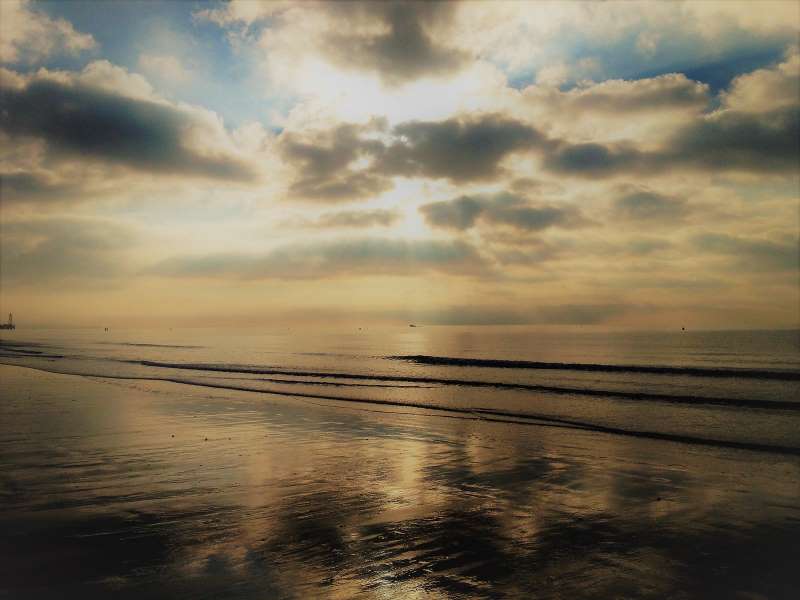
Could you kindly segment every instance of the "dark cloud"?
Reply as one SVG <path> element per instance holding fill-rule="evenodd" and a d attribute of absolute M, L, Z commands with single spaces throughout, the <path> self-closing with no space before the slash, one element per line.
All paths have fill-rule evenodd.
<path fill-rule="evenodd" d="M 699 120 L 679 131 L 665 153 L 665 160 L 699 168 L 753 171 L 795 171 L 800 163 L 800 105 L 796 105 L 762 113 L 754 113 L 724 110 Z"/>
<path fill-rule="evenodd" d="M 794 172 L 800 160 L 800 106 L 796 105 L 762 113 L 743 112 L 727 109 L 702 117 L 677 131 L 662 149 L 647 152 L 638 150 L 628 144 L 605 145 L 594 143 L 571 144 L 563 143 L 556 145 L 555 151 L 546 155 L 544 163 L 547 168 L 556 172 L 591 177 L 604 177 L 622 174 L 655 174 L 675 168 L 715 171 L 732 170 L 751 172 Z"/>
<path fill-rule="evenodd" d="M 527 236 L 523 237 L 510 238 L 506 236 L 484 236 L 484 240 L 493 244 L 492 258 L 503 265 L 533 267 L 549 261 L 558 260 L 562 255 L 562 248 L 555 244 Z"/>
<path fill-rule="evenodd" d="M 535 231 L 554 226 L 571 227 L 583 225 L 586 221 L 575 207 L 546 204 L 534 204 L 522 197 L 507 193 L 491 195 L 464 196 L 451 200 L 421 205 L 420 210 L 429 224 L 435 227 L 458 230 L 465 230 L 471 228 L 479 221 L 489 224 L 509 226 L 521 231 Z"/>
<path fill-rule="evenodd" d="M 630 312 L 636 307 L 620 304 L 562 304 L 554 305 L 536 306 L 524 309 L 486 306 L 482 307 L 469 305 L 452 307 L 440 310 L 434 310 L 414 315 L 414 320 L 422 323 L 442 325 L 516 325 L 537 324 L 586 325 L 601 324 Z"/>
<path fill-rule="evenodd" d="M 47 203 L 60 201 L 73 198 L 81 192 L 81 187 L 73 183 L 57 182 L 46 174 L 20 171 L 0 174 L 0 203 L 6 205 L 31 201 Z"/>
<path fill-rule="evenodd" d="M 392 188 L 392 176 L 443 178 L 458 183 L 491 179 L 501 176 L 500 162 L 514 152 L 529 150 L 546 142 L 537 130 L 519 121 L 495 114 L 485 114 L 434 122 L 411 121 L 387 130 L 385 121 L 374 120 L 364 125 L 344 124 L 326 132 L 315 132 L 312 137 L 285 131 L 278 144 L 283 158 L 294 167 L 298 175 L 289 189 L 293 197 L 310 200 L 335 202 L 370 198 Z"/>
<path fill-rule="evenodd" d="M 223 154 L 202 154 L 185 146 L 183 142 L 188 129 L 196 124 L 191 114 L 165 104 L 122 96 L 79 84 L 72 85 L 49 79 L 34 79 L 22 88 L 3 87 L 0 96 L 0 129 L 13 138 L 31 138 L 44 140 L 52 153 L 72 158 L 89 158 L 109 162 L 152 173 L 179 174 L 240 181 L 254 179 L 254 172 L 239 159 Z"/>
<path fill-rule="evenodd" d="M 326 178 L 322 177 L 304 177 L 290 185 L 290 192 L 293 197 L 314 201 L 327 202 L 347 202 L 353 200 L 370 199 L 392 188 L 391 181 L 386 178 L 366 172 L 344 172 Z"/>
<path fill-rule="evenodd" d="M 382 226 L 387 227 L 397 222 L 400 218 L 400 214 L 394 211 L 378 209 L 373 210 L 357 211 L 346 211 L 324 214 L 317 219 L 312 225 L 322 228 L 355 227 L 359 227 Z"/>
<path fill-rule="evenodd" d="M 5 283 L 39 284 L 72 283 L 79 285 L 110 285 L 119 282 L 119 278 L 128 272 L 124 251 L 137 244 L 137 235 L 129 228 L 116 222 L 99 219 L 79 219 L 54 218 L 4 222 L 2 228 L 2 278 Z"/>
<path fill-rule="evenodd" d="M 574 207 L 561 207 L 553 205 L 541 205 L 537 206 L 525 205 L 521 206 L 496 204 L 482 214 L 482 219 L 490 223 L 507 225 L 523 231 L 536 231 L 555 226 L 566 227 L 573 227 L 585 224 L 586 222 Z"/>
<path fill-rule="evenodd" d="M 689 208 L 685 200 L 667 196 L 649 191 L 641 190 L 628 193 L 614 200 L 612 215 L 617 219 L 632 221 L 642 224 L 650 224 L 673 223 L 681 221 L 689 212 Z"/>
<path fill-rule="evenodd" d="M 501 175 L 500 162 L 507 156 L 515 152 L 529 150 L 545 141 L 543 137 L 536 129 L 519 121 L 497 114 L 487 114 L 464 118 L 453 118 L 438 122 L 411 121 L 396 126 L 392 132 L 398 140 L 389 146 L 375 168 L 386 174 L 414 177 L 444 178 L 456 183 L 493 179 Z"/>
<path fill-rule="evenodd" d="M 630 143 L 574 143 L 545 137 L 537 130 L 521 122 L 498 115 L 487 115 L 471 120 L 452 119 L 436 123 L 411 122 L 397 126 L 394 131 L 403 141 L 388 148 L 378 164 L 384 173 L 447 179 L 458 182 L 497 178 L 502 174 L 499 168 L 500 161 L 513 152 L 535 150 L 543 154 L 543 167 L 556 173 L 598 178 L 627 174 L 654 175 L 678 168 L 711 171 L 794 172 L 800 162 L 800 104 L 755 114 L 727 109 L 701 116 L 675 133 L 661 149 L 642 151 Z"/>
<path fill-rule="evenodd" d="M 383 121 L 373 121 L 366 125 L 343 124 L 327 132 L 314 132 L 310 139 L 301 137 L 296 134 L 288 132 L 283 135 L 280 142 L 280 148 L 283 155 L 287 160 L 298 165 L 304 171 L 310 171 L 309 177 L 318 177 L 323 178 L 337 173 L 346 168 L 354 161 L 363 156 L 372 156 L 383 151 L 383 144 L 376 140 L 363 139 L 362 135 L 384 127 Z"/>
<path fill-rule="evenodd" d="M 732 265 L 735 269 L 754 271 L 765 270 L 795 270 L 800 269 L 800 237 L 782 242 L 760 239 L 735 236 L 724 234 L 709 233 L 696 236 L 691 240 L 696 250 L 706 253 L 726 256 L 732 259 Z"/>
<path fill-rule="evenodd" d="M 466 196 L 462 196 L 453 200 L 437 202 L 424 205 L 419 208 L 425 219 L 432 226 L 446 229 L 465 230 L 474 226 L 477 218 L 483 210 L 481 202 L 477 199 Z"/>
<path fill-rule="evenodd" d="M 637 238 L 629 241 L 626 246 L 627 252 L 634 255 L 649 255 L 654 253 L 671 249 L 674 245 L 669 241 L 664 239 L 654 238 Z"/>
<path fill-rule="evenodd" d="M 148 271 L 154 274 L 168 276 L 254 279 L 313 279 L 346 275 L 411 275 L 433 271 L 451 274 L 478 274 L 486 271 L 487 267 L 484 260 L 472 246 L 461 241 L 415 240 L 366 238 L 325 242 L 306 245 L 292 245 L 280 247 L 262 255 L 236 254 L 221 254 L 202 256 L 176 257 L 161 262 Z"/>
<path fill-rule="evenodd" d="M 518 194 L 529 194 L 533 192 L 547 191 L 552 192 L 561 192 L 562 190 L 561 186 L 557 183 L 550 181 L 543 181 L 527 177 L 522 177 L 513 180 L 509 185 L 508 189 L 513 193 Z"/>
<path fill-rule="evenodd" d="M 595 143 L 587 143 L 575 144 L 563 143 L 555 147 L 554 151 L 546 155 L 544 162 L 546 168 L 558 173 L 565 173 L 591 177 L 604 177 L 624 173 L 638 172 L 646 168 L 653 169 L 654 165 L 651 157 L 644 154 L 629 145 L 606 145 Z"/>
<path fill-rule="evenodd" d="M 327 132 L 317 132 L 310 138 L 287 132 L 280 139 L 279 147 L 284 160 L 295 166 L 299 175 L 289 188 L 292 197 L 315 201 L 332 202 L 371 198 L 391 188 L 391 182 L 385 176 L 371 172 L 366 167 L 358 171 L 351 166 L 360 159 L 371 160 L 384 151 L 383 143 L 374 139 L 364 139 L 364 135 L 383 128 L 385 124 L 380 121 L 373 121 L 366 125 L 343 124 Z"/>
<path fill-rule="evenodd" d="M 614 281 L 606 280 L 604 284 L 611 287 L 616 286 L 622 288 L 676 290 L 691 292 L 704 292 L 710 290 L 717 290 L 731 286 L 728 282 L 706 276 L 691 278 L 681 278 L 659 277 L 656 276 L 652 277 L 643 277 L 627 278 Z"/>
<path fill-rule="evenodd" d="M 452 118 L 441 121 L 414 121 L 402 123 L 387 131 L 385 122 L 375 121 L 366 125 L 344 125 L 310 139 L 299 139 L 295 134 L 285 133 L 280 144 L 284 158 L 298 169 L 299 177 L 291 187 L 292 194 L 298 197 L 328 201 L 366 199 L 390 189 L 393 176 L 446 179 L 455 184 L 497 179 L 503 176 L 502 161 L 513 153 L 535 151 L 543 154 L 543 167 L 556 173 L 598 178 L 625 175 L 659 174 L 675 168 L 709 170 L 790 171 L 796 168 L 800 154 L 800 112 L 793 107 L 760 114 L 724 110 L 702 117 L 679 130 L 661 149 L 644 151 L 628 143 L 604 144 L 587 142 L 575 144 L 546 137 L 535 128 L 520 121 L 498 114 L 486 114 Z M 679 203 L 642 195 L 622 202 L 617 208 L 628 218 L 643 217 L 648 209 L 664 218 L 669 211 L 680 212 Z M 477 213 L 467 200 L 449 212 L 451 223 L 458 223 L 452 212 L 458 209 L 464 221 L 460 228 L 469 226 Z M 520 209 L 513 222 L 529 222 L 533 225 L 547 218 L 544 213 Z M 536 180 L 524 179 L 515 188 L 537 186 Z M 431 208 L 431 219 L 435 222 L 436 216 Z M 362 168 L 354 169 L 359 160 Z"/>
<path fill-rule="evenodd" d="M 447 75 L 459 69 L 469 57 L 463 52 L 440 43 L 433 30 L 438 26 L 445 25 L 451 20 L 456 8 L 456 3 L 446 2 L 337 2 L 326 6 L 334 18 L 333 23 L 347 29 L 346 33 L 328 33 L 324 46 L 328 57 L 341 66 L 348 68 L 372 71 L 378 74 L 387 85 L 398 85 L 425 76 Z"/>
<path fill-rule="evenodd" d="M 529 236 L 510 236 L 505 231 L 482 236 L 483 240 L 491 244 L 493 258 L 503 264 L 535 266 L 548 261 L 561 260 L 581 260 L 587 257 L 600 257 L 614 261 L 658 256 L 674 247 L 671 242 L 661 238 L 637 237 L 617 242 L 594 238 L 590 239 L 565 237 L 561 236 L 555 239 L 545 239 Z"/>

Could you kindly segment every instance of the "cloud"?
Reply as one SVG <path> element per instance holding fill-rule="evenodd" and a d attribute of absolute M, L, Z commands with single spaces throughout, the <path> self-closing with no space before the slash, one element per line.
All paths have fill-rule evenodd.
<path fill-rule="evenodd" d="M 23 203 L 30 201 L 46 203 L 59 201 L 73 198 L 81 193 L 81 187 L 70 182 L 58 181 L 45 172 L 29 172 L 20 171 L 14 172 L 0 173 L 0 206 L 9 206 L 10 204 Z"/>
<path fill-rule="evenodd" d="M 701 111 L 709 104 L 709 85 L 688 79 L 684 74 L 673 73 L 654 77 L 635 80 L 608 80 L 598 83 L 586 82 L 579 86 L 563 92 L 558 87 L 542 86 L 532 86 L 523 90 L 523 96 L 526 100 L 542 103 L 546 102 L 557 107 L 558 112 L 562 114 L 579 115 L 583 113 L 628 116 L 632 113 L 679 110 Z"/>
<path fill-rule="evenodd" d="M 515 119 L 498 114 L 481 114 L 435 122 L 413 121 L 399 124 L 393 130 L 396 141 L 388 147 L 376 166 L 379 171 L 389 174 L 415 177 L 444 178 L 456 183 L 494 179 L 501 175 L 500 164 L 503 159 L 513 153 L 528 150 L 543 142 L 544 138 L 536 129 Z"/>
<path fill-rule="evenodd" d="M 388 239 L 380 238 L 363 238 L 281 246 L 263 254 L 221 254 L 169 258 L 149 269 L 148 273 L 171 277 L 191 277 L 253 280 L 266 279 L 321 279 L 340 276 L 383 275 L 414 275 L 436 272 L 458 275 L 475 275 L 486 271 L 488 267 L 484 260 L 473 246 L 461 241 Z"/>
<path fill-rule="evenodd" d="M 465 230 L 473 227 L 478 217 L 484 209 L 479 200 L 467 196 L 463 196 L 452 200 L 432 203 L 424 205 L 419 208 L 429 225 L 446 229 Z"/>
<path fill-rule="evenodd" d="M 515 79 L 529 80 L 543 71 L 561 83 L 576 84 L 587 78 L 626 79 L 641 77 L 642 73 L 661 73 L 702 71 L 717 82 L 728 76 L 719 66 L 754 58 L 797 38 L 800 14 L 788 1 L 758 2 L 759 10 L 753 10 L 753 2 L 720 1 L 653 2 L 609 1 L 600 3 L 582 2 L 464 2 L 459 13 L 457 37 L 460 46 L 468 48 L 476 55 L 500 65 Z M 587 60 L 597 65 L 593 72 L 587 73 Z"/>
<path fill-rule="evenodd" d="M 790 48 L 784 61 L 768 69 L 760 69 L 735 79 L 729 90 L 721 95 L 721 107 L 708 114 L 698 113 L 682 124 L 658 146 L 645 149 L 637 147 L 634 142 L 598 143 L 593 142 L 573 143 L 566 140 L 553 140 L 555 151 L 546 153 L 544 165 L 555 172 L 590 177 L 607 177 L 622 174 L 652 175 L 662 173 L 670 169 L 778 173 L 795 172 L 800 156 L 800 58 L 795 48 Z M 648 91 L 642 96 L 633 95 L 628 103 L 622 96 L 597 105 L 598 97 L 596 90 L 607 86 L 608 82 L 588 88 L 580 97 L 587 110 L 603 110 L 605 105 L 617 104 L 621 115 L 635 110 L 635 104 L 659 89 L 649 79 L 646 84 L 638 82 L 628 88 L 633 92 L 638 84 Z M 687 98 L 695 96 L 699 100 L 702 90 L 697 90 Z M 667 99 L 674 102 L 674 96 L 670 93 Z M 655 102 L 651 96 L 647 102 Z"/>
<path fill-rule="evenodd" d="M 697 118 L 712 105 L 713 98 L 708 85 L 691 79 L 684 74 L 671 73 L 658 76 L 639 78 L 630 80 L 612 79 L 597 82 L 584 80 L 569 89 L 539 84 L 528 86 L 510 102 L 515 112 L 529 121 L 546 125 L 549 136 L 562 142 L 579 143 L 589 142 L 603 144 L 627 142 L 632 146 L 644 140 L 650 148 L 664 141 L 670 132 Z"/>
<path fill-rule="evenodd" d="M 728 109 L 719 111 L 701 119 L 679 131 L 673 139 L 670 145 L 660 156 L 656 155 L 653 159 L 663 164 L 675 163 L 694 168 L 736 170 L 759 172 L 796 171 L 800 154 L 800 103 L 792 106 L 759 113 L 740 112 Z"/>
<path fill-rule="evenodd" d="M 622 173 L 629 173 L 639 171 L 654 164 L 651 157 L 639 151 L 628 144 L 620 144 L 606 145 L 595 143 L 587 143 L 575 144 L 563 143 L 552 153 L 545 156 L 544 164 L 549 169 L 557 173 L 565 173 L 583 176 L 600 177 L 605 177 Z"/>
<path fill-rule="evenodd" d="M 737 269 L 752 271 L 769 270 L 779 271 L 800 269 L 800 238 L 782 242 L 756 238 L 714 233 L 706 233 L 692 237 L 692 244 L 696 250 L 706 253 L 730 257 L 733 261 L 732 266 Z"/>
<path fill-rule="evenodd" d="M 625 174 L 653 175 L 675 168 L 688 170 L 762 172 L 793 172 L 800 158 L 800 112 L 797 105 L 757 114 L 724 109 L 700 118 L 678 130 L 661 149 L 647 151 L 639 150 L 629 143 L 611 144 L 585 143 L 577 144 L 561 143 L 554 152 L 545 156 L 544 164 L 549 169 L 557 173 L 599 178 Z"/>
<path fill-rule="evenodd" d="M 461 231 L 474 227 L 478 221 L 491 225 L 505 225 L 521 231 L 536 231 L 556 226 L 569 228 L 583 225 L 587 222 L 576 208 L 569 206 L 559 206 L 551 204 L 533 203 L 520 196 L 507 193 L 501 193 L 493 195 L 463 196 L 451 200 L 431 203 L 421 206 L 420 211 L 430 226 Z"/>
<path fill-rule="evenodd" d="M 626 245 L 626 251 L 633 255 L 640 256 L 644 256 L 671 249 L 674 245 L 669 241 L 664 239 L 654 238 L 637 238 L 628 241 Z"/>
<path fill-rule="evenodd" d="M 136 170 L 162 174 L 177 174 L 240 181 L 252 180 L 255 176 L 253 169 L 240 157 L 227 148 L 218 148 L 217 141 L 226 136 L 223 129 L 207 111 L 175 106 L 162 101 L 121 95 L 83 82 L 81 78 L 60 72 L 52 73 L 41 71 L 21 82 L 16 80 L 7 85 L 5 78 L 0 99 L 0 130 L 15 140 L 41 140 L 46 144 L 48 152 L 57 158 L 82 160 L 86 159 L 120 165 Z M 97 69 L 97 65 L 90 65 L 80 76 L 89 79 Z"/>
<path fill-rule="evenodd" d="M 292 4 L 291 0 L 276 0 L 272 2 L 254 2 L 250 0 L 231 0 L 224 3 L 220 8 L 199 10 L 193 13 L 194 20 L 207 20 L 221 26 L 243 24 L 248 26 L 271 17 L 290 8 Z"/>
<path fill-rule="evenodd" d="M 722 94 L 722 102 L 724 107 L 741 111 L 757 112 L 800 104 L 800 47 L 792 46 L 786 52 L 785 60 L 773 68 L 762 68 L 739 76 L 733 80 L 729 89 Z"/>
<path fill-rule="evenodd" d="M 55 283 L 80 286 L 86 284 L 105 286 L 119 284 L 119 278 L 130 273 L 125 251 L 136 245 L 138 237 L 135 231 L 129 227 L 111 220 L 86 218 L 48 218 L 7 221 L 2 224 L 2 276 L 4 284 L 51 285 Z"/>
<path fill-rule="evenodd" d="M 615 218 L 645 224 L 673 223 L 680 222 L 689 212 L 689 208 L 685 200 L 668 196 L 647 190 L 640 190 L 627 193 L 614 200 L 612 213 Z"/>
<path fill-rule="evenodd" d="M 192 80 L 192 72 L 185 68 L 181 62 L 175 56 L 144 53 L 139 56 L 138 64 L 140 69 L 151 76 L 173 84 L 186 84 Z"/>
<path fill-rule="evenodd" d="M 422 77 L 450 75 L 466 64 L 469 54 L 448 44 L 443 34 L 452 23 L 458 9 L 456 2 L 405 2 L 390 0 L 378 2 L 365 1 L 292 3 L 288 2 L 257 3 L 234 0 L 221 9 L 198 11 L 195 16 L 235 30 L 244 26 L 248 28 L 262 22 L 269 25 L 260 41 L 268 56 L 300 60 L 312 56 L 345 71 L 358 71 L 375 75 L 387 86 L 398 86 Z M 295 43 L 302 38 L 301 46 Z"/>
<path fill-rule="evenodd" d="M 441 43 L 441 39 L 431 29 L 448 21 L 453 17 L 456 9 L 455 3 L 441 2 L 388 2 L 351 2 L 324 6 L 329 12 L 329 30 L 324 33 L 322 49 L 333 62 L 344 69 L 358 69 L 377 73 L 386 84 L 397 85 L 425 76 L 450 75 L 466 63 L 467 53 Z"/>
<path fill-rule="evenodd" d="M 293 183 L 289 189 L 293 197 L 316 201 L 343 202 L 362 199 L 370 199 L 390 189 L 393 185 L 386 178 L 367 172 L 343 172 L 327 179 L 321 178 L 305 177 Z"/>
<path fill-rule="evenodd" d="M 96 47 L 96 42 L 91 35 L 76 31 L 71 23 L 62 19 L 52 19 L 42 12 L 31 9 L 31 3 L 26 0 L 3 0 L 0 21 L 0 62 L 9 63 L 25 62 L 30 63 L 60 52 L 74 55 Z"/>
<path fill-rule="evenodd" d="M 371 122 L 366 125 L 343 124 L 327 132 L 315 132 L 305 135 L 287 132 L 280 137 L 279 148 L 284 160 L 293 165 L 298 176 L 288 189 L 293 197 L 316 201 L 327 201 L 334 202 L 369 198 L 391 188 L 391 182 L 381 175 L 370 172 L 366 167 L 358 168 L 353 164 L 360 160 L 371 161 L 374 156 L 383 152 L 383 143 L 374 139 L 366 139 L 362 136 L 380 127 L 380 123 Z"/>
<path fill-rule="evenodd" d="M 330 228 L 365 227 L 376 226 L 387 227 L 392 225 L 400 219 L 401 215 L 395 211 L 380 209 L 375 210 L 353 211 L 344 211 L 324 214 L 311 224 L 315 227 L 327 229 Z"/>
<path fill-rule="evenodd" d="M 558 305 L 541 305 L 523 309 L 507 307 L 477 306 L 470 305 L 449 307 L 444 309 L 424 311 L 413 316 L 414 320 L 424 324 L 447 325 L 529 325 L 539 324 L 548 325 L 591 325 L 602 324 L 631 312 L 635 307 L 622 304 L 560 304 Z"/>
<path fill-rule="evenodd" d="M 608 81 L 563 92 L 552 89 L 546 93 L 556 99 L 551 104 L 559 107 L 549 134 L 508 112 L 468 113 L 437 121 L 406 121 L 389 128 L 385 120 L 375 119 L 364 125 L 342 125 L 296 144 L 297 133 L 284 134 L 284 158 L 297 165 L 300 176 L 290 189 L 295 196 L 324 200 L 348 200 L 373 197 L 391 188 L 393 177 L 443 179 L 455 185 L 473 182 L 494 181 L 513 174 L 504 168 L 504 161 L 514 155 L 539 154 L 542 168 L 555 174 L 597 179 L 624 176 L 659 176 L 673 169 L 692 171 L 792 172 L 800 156 L 800 96 L 790 94 L 800 63 L 791 51 L 786 61 L 758 74 L 757 81 L 744 78 L 737 80 L 719 108 L 711 113 L 703 113 L 709 102 L 709 87 L 676 73 L 637 81 Z M 754 111 L 732 108 L 743 105 L 746 89 L 768 79 L 784 99 L 768 110 Z M 585 117 L 589 133 L 599 121 L 602 141 L 594 141 L 591 136 L 578 136 L 565 125 Z M 657 120 L 631 128 L 625 125 L 632 113 L 658 113 Z M 635 134 L 630 140 L 603 129 L 610 115 L 620 131 Z M 652 133 L 656 124 L 670 134 Z M 677 110 L 674 117 L 663 116 Z"/>
<path fill-rule="evenodd" d="M 297 176 L 289 190 L 291 195 L 303 199 L 334 202 L 370 198 L 392 188 L 391 178 L 396 176 L 447 179 L 455 183 L 495 179 L 502 174 L 500 164 L 505 157 L 516 152 L 526 151 L 543 142 L 543 138 L 535 129 L 516 120 L 495 114 L 466 116 L 437 122 L 410 121 L 388 129 L 385 120 L 374 119 L 366 124 L 342 124 L 326 132 L 316 131 L 302 135 L 296 132 L 284 132 L 278 143 L 284 160 L 294 167 Z"/>

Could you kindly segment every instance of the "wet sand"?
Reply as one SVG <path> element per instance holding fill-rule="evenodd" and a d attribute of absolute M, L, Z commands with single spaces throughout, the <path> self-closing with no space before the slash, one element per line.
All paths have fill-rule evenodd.
<path fill-rule="evenodd" d="M 522 425 L 420 409 L 370 406 L 151 382 L 109 381 L 0 365 L 0 597 L 23 598 L 331 598 L 795 598 L 800 590 L 797 557 L 800 551 L 800 456 L 633 438 L 547 425 Z"/>

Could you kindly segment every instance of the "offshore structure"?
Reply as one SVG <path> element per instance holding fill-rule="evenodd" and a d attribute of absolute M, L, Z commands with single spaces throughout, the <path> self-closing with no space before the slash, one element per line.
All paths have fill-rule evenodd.
<path fill-rule="evenodd" d="M 15 326 L 13 322 L 13 314 L 9 313 L 8 321 L 9 322 L 0 324 L 0 329 L 7 330 L 14 330 Z"/>

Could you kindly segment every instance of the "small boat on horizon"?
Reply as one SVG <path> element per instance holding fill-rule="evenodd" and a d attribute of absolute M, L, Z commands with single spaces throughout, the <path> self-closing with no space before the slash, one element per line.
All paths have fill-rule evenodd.
<path fill-rule="evenodd" d="M 5 330 L 13 330 L 16 328 L 13 322 L 13 314 L 9 312 L 8 321 L 9 322 L 0 324 L 0 329 Z"/>

